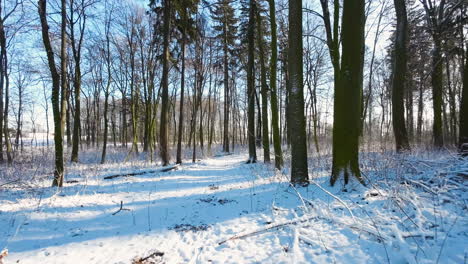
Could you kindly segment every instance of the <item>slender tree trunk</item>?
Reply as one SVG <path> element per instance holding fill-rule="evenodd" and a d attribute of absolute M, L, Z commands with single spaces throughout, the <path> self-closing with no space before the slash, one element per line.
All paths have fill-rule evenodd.
<path fill-rule="evenodd" d="M 73 128 L 72 147 L 72 151 L 71 162 L 78 162 L 78 155 L 80 138 L 81 116 L 81 106 L 80 102 L 81 90 L 81 78 L 80 59 L 75 57 L 75 71 L 74 82 L 75 104 L 74 119 Z"/>
<path fill-rule="evenodd" d="M 462 96 L 460 106 L 460 114 L 459 120 L 460 118 L 459 133 L 459 144 L 461 151 L 463 148 L 463 144 L 468 144 L 468 48 L 466 51 L 465 57 L 465 61 L 463 71 L 463 79 Z M 466 152 L 466 148 L 465 146 L 465 150 Z"/>
<path fill-rule="evenodd" d="M 281 146 L 281 142 L 279 124 L 278 110 L 277 87 L 277 38 L 276 15 L 275 0 L 269 0 L 270 14 L 271 38 L 271 49 L 270 72 L 270 93 L 271 97 L 270 100 L 272 116 L 272 121 L 273 143 L 275 154 L 275 167 L 280 170 L 283 165 L 283 158 Z"/>
<path fill-rule="evenodd" d="M 67 106 L 66 111 L 66 129 L 67 143 L 67 147 L 68 147 L 72 146 L 71 131 L 71 122 L 70 113 L 72 109 L 71 110 L 71 105 L 70 101 L 71 97 L 69 90 L 69 80 L 67 80 L 67 95 L 66 102 Z"/>
<path fill-rule="evenodd" d="M 163 67 L 162 76 L 162 95 L 161 99 L 162 103 L 161 107 L 160 130 L 160 154 L 162 161 L 163 166 L 169 165 L 168 139 L 168 133 L 167 129 L 168 119 L 168 105 L 169 101 L 168 88 L 169 62 L 170 58 L 169 50 L 170 30 L 170 14 L 171 10 L 170 4 L 170 0 L 164 0 L 163 15 L 163 39 L 163 56 L 162 63 Z"/>
<path fill-rule="evenodd" d="M 116 137 L 116 123 L 115 108 L 116 110 L 115 98 L 113 94 L 112 98 L 112 102 L 111 119 L 112 132 L 113 144 L 115 148 L 117 146 Z"/>
<path fill-rule="evenodd" d="M 8 59 L 7 54 L 6 52 L 2 62 L 4 64 L 5 74 L 4 79 L 5 77 L 5 104 L 3 122 L 4 120 L 4 135 L 6 148 L 7 160 L 8 164 L 11 164 L 13 160 L 12 153 L 12 149 L 8 125 L 9 103 L 9 75 L 7 70 L 8 68 Z"/>
<path fill-rule="evenodd" d="M 224 66 L 224 117 L 223 140 L 223 150 L 224 152 L 228 152 L 230 151 L 229 146 L 229 124 L 230 106 L 229 101 L 230 103 L 229 84 L 229 75 L 228 70 L 229 72 L 228 63 L 228 50 L 227 29 L 227 25 L 225 25 L 224 28 L 224 44 L 223 48 L 224 54 L 224 62 L 223 60 Z"/>
<path fill-rule="evenodd" d="M 53 51 L 49 37 L 48 26 L 46 15 L 46 0 L 38 0 L 38 11 L 40 19 L 42 32 L 42 37 L 47 56 L 49 68 L 52 79 L 52 101 L 54 121 L 54 131 L 55 153 L 55 166 L 53 186 L 63 186 L 63 174 L 64 170 L 63 161 L 63 145 L 61 124 L 60 107 L 60 76 L 57 71 Z M 66 18 L 65 9 L 65 0 L 62 0 L 62 23 L 66 23 L 65 18 Z"/>
<path fill-rule="evenodd" d="M 104 106 L 104 114 L 103 112 L 104 118 L 104 128 L 103 141 L 103 145 L 101 159 L 101 164 L 104 164 L 106 160 L 106 155 L 108 136 L 108 102 L 109 94 L 110 78 L 109 78 L 105 93 Z"/>
<path fill-rule="evenodd" d="M 61 81 L 61 119 L 62 133 L 68 132 L 65 129 L 67 117 L 68 86 L 67 83 L 67 46 L 66 25 L 67 27 L 66 20 L 67 20 L 66 13 L 66 0 L 61 0 L 61 9 L 62 7 L 61 13 L 62 17 L 61 28 L 61 51 L 60 55 L 61 63 L 61 75 L 60 73 Z M 63 134 L 61 139 L 64 140 Z"/>
<path fill-rule="evenodd" d="M 392 115 L 393 127 L 397 152 L 405 151 L 410 149 L 405 122 L 404 111 L 404 98 L 406 78 L 407 73 L 406 71 L 407 67 L 406 44 L 408 28 L 405 0 L 394 0 L 397 17 L 396 33 L 393 72 L 392 76 L 393 80 L 392 95 Z"/>
<path fill-rule="evenodd" d="M 432 82 L 433 110 L 433 138 L 434 146 L 439 149 L 443 147 L 444 144 L 442 126 L 442 112 L 443 94 L 442 90 L 443 86 L 443 72 L 442 55 L 441 40 L 436 37 L 434 40 L 434 46 L 432 62 Z"/>
<path fill-rule="evenodd" d="M 344 176 L 344 184 L 348 183 L 350 176 L 354 176 L 362 183 L 364 183 L 360 173 L 359 164 L 359 145 L 361 102 L 363 79 L 364 45 L 365 5 L 365 0 L 357 0 L 353 1 L 345 1 L 343 8 L 342 31 L 342 49 L 341 70 L 339 78 L 338 85 L 335 90 L 334 118 L 333 131 L 333 158 L 332 173 L 330 181 L 332 187 L 340 176 Z"/>
<path fill-rule="evenodd" d="M 450 123 L 450 141 L 456 146 L 457 136 L 456 126 L 457 124 L 456 109 L 455 88 L 452 83 L 451 78 L 451 74 L 449 61 L 446 57 L 446 64 L 445 62 L 447 78 L 448 98 L 449 105 Z"/>
<path fill-rule="evenodd" d="M 182 49 L 181 60 L 182 60 L 181 65 L 182 63 L 181 70 L 181 96 L 179 104 L 179 120 L 178 133 L 177 150 L 176 161 L 177 165 L 182 163 L 182 139 L 183 135 L 184 105 L 184 99 L 185 77 L 185 61 L 186 41 L 186 37 L 185 26 L 182 33 L 181 51 Z"/>
<path fill-rule="evenodd" d="M 7 70 L 4 66 L 3 59 L 6 55 L 6 41 L 5 30 L 3 20 L 1 16 L 0 17 L 0 71 L 0 162 L 1 164 L 4 160 L 3 153 L 3 132 L 4 128 L 3 127 L 4 107 L 4 103 L 3 99 L 4 95 L 4 88 L 5 74 Z M 1 12 L 2 2 L 1 4 L 0 2 L 0 14 Z"/>
<path fill-rule="evenodd" d="M 23 95 L 23 87 L 20 86 L 22 85 L 19 85 L 18 90 L 18 107 L 17 120 L 17 124 L 15 140 L 15 151 L 18 151 L 21 132 L 22 123 Z"/>
<path fill-rule="evenodd" d="M 266 76 L 266 72 L 264 50 L 264 44 L 262 32 L 261 27 L 261 16 L 257 10 L 257 41 L 259 49 L 260 64 L 261 72 L 261 87 L 262 107 L 261 111 L 262 121 L 262 132 L 263 136 L 262 139 L 262 143 L 264 155 L 264 162 L 269 164 L 270 160 L 269 132 L 268 125 L 269 127 L 268 116 L 268 90 Z"/>
<path fill-rule="evenodd" d="M 255 163 L 257 159 L 256 155 L 255 134 L 255 89 L 254 66 L 254 42 L 255 20 L 255 11 L 256 7 L 255 0 L 250 0 L 249 9 L 248 36 L 248 53 L 247 76 L 247 88 L 248 110 L 248 132 L 249 152 L 249 156 L 248 163 Z"/>
<path fill-rule="evenodd" d="M 256 135 L 255 144 L 256 142 L 256 147 L 262 147 L 262 114 L 260 104 L 259 96 L 255 87 L 257 87 L 254 85 L 255 100 L 257 109 L 257 118 Z M 255 69 L 253 75 L 255 76 Z"/>
<path fill-rule="evenodd" d="M 302 28 L 302 0 L 289 0 L 289 30 L 288 39 L 289 43 L 288 62 L 289 86 L 288 87 L 289 94 L 288 117 L 288 123 L 291 142 L 291 183 L 301 185 L 308 185 L 309 180 L 308 177 L 307 150 L 306 123 L 304 113 L 303 71 L 303 51 Z"/>

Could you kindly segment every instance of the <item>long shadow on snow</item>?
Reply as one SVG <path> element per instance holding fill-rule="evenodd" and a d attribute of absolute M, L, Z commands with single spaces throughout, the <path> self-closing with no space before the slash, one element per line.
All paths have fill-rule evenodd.
<path fill-rule="evenodd" d="M 135 209 L 131 211 L 122 211 L 115 215 L 110 214 L 118 209 L 118 205 L 99 205 L 79 207 L 53 207 L 43 208 L 42 213 L 51 213 L 52 218 L 42 219 L 28 219 L 28 224 L 21 227 L 20 233 L 27 236 L 19 236 L 11 240 L 8 246 L 11 252 L 21 252 L 72 243 L 79 243 L 96 239 L 118 236 L 126 236 L 144 233 L 150 234 L 158 234 L 172 227 L 176 224 L 213 225 L 237 218 L 241 215 L 254 213 L 265 210 L 270 205 L 272 194 L 277 191 L 278 183 L 270 183 L 251 186 L 253 178 L 246 178 L 249 166 L 234 166 L 225 170 L 185 171 L 178 171 L 171 173 L 175 176 L 180 173 L 195 177 L 180 184 L 180 179 L 168 180 L 161 182 L 150 182 L 149 186 L 144 186 L 145 182 L 132 183 L 127 181 L 99 188 L 103 192 L 125 189 L 130 190 L 128 194 L 153 191 L 153 197 L 145 201 L 124 202 L 124 207 Z M 196 176 L 207 176 L 212 178 L 212 182 L 199 183 L 197 187 L 206 187 L 203 191 L 184 196 L 160 198 L 157 197 L 158 192 L 172 190 L 180 190 L 193 188 L 196 181 Z M 94 217 L 81 219 L 76 217 L 68 219 L 59 213 L 77 213 L 81 211 L 101 211 L 99 215 Z M 210 190 L 207 183 L 218 184 L 220 189 L 225 185 L 232 183 L 243 183 L 245 187 L 226 190 Z M 214 180 L 221 173 L 231 178 L 218 181 Z M 68 233 L 57 233 L 57 224 L 61 230 L 68 230 Z M 199 220 L 199 215 L 203 215 L 204 223 Z M 27 211 L 15 213 L 27 214 Z M 244 198 L 250 195 L 250 199 Z M 147 219 L 151 219 L 149 225 Z M 16 212 L 8 212 L 12 214 Z"/>
<path fill-rule="evenodd" d="M 100 181 L 95 184 L 90 183 L 86 183 L 84 178 L 80 182 L 72 184 L 66 184 L 60 191 L 60 196 L 75 195 L 79 190 L 82 195 L 89 194 L 94 192 L 111 194 L 121 192 L 131 192 L 137 188 L 140 192 L 147 191 L 168 191 L 190 189 L 194 187 L 200 187 L 204 186 L 208 183 L 217 185 L 234 183 L 238 182 L 239 178 L 245 178 L 244 170 L 249 168 L 243 166 L 237 167 L 243 163 L 239 163 L 232 167 L 225 169 L 204 169 L 199 166 L 200 170 L 181 170 L 167 172 L 149 173 L 141 175 L 128 177 L 121 177 L 110 180 L 102 179 L 109 174 L 99 175 Z M 32 191 L 28 190 L 5 190 L 0 197 L 0 201 L 5 200 L 15 202 L 17 197 L 25 198 L 23 197 Z M 47 199 L 56 194 L 57 189 L 52 187 L 40 187 L 35 189 L 34 192 L 43 199 Z M 236 176 L 227 179 L 222 176 L 226 174 Z M 155 186 L 154 183 L 163 183 Z M 193 166 L 186 168 L 191 169 Z M 89 179 L 93 181 L 96 179 Z"/>

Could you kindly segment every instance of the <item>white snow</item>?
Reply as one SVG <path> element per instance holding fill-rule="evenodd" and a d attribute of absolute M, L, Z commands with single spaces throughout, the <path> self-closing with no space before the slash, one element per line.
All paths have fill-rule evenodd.
<path fill-rule="evenodd" d="M 435 263 L 466 263 L 468 255 L 467 181 L 461 173 L 468 172 L 468 162 L 446 153 L 422 156 L 367 153 L 361 159 L 363 174 L 370 182 L 366 188 L 353 181 L 344 190 L 341 182 L 334 187 L 329 187 L 329 157 L 314 157 L 309 160 L 311 183 L 308 187 L 295 188 L 288 183 L 287 169 L 282 172 L 275 171 L 272 165 L 245 163 L 247 156 L 238 154 L 205 159 L 196 163 L 185 163 L 176 170 L 103 180 L 104 176 L 128 172 L 158 169 L 153 165 L 134 163 L 117 163 L 101 166 L 90 164 L 73 165 L 69 167 L 67 180 L 77 180 L 60 190 L 50 187 L 50 177 L 32 188 L 21 185 L 0 185 L 0 249 L 10 250 L 4 263 L 111 263 L 130 263 L 136 258 L 145 257 L 156 251 L 165 253 L 162 257 L 155 257 L 152 263 Z"/>

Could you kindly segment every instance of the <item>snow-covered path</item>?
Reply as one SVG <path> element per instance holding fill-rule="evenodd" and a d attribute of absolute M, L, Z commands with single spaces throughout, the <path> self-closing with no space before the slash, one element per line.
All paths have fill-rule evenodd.
<path fill-rule="evenodd" d="M 118 178 L 111 180 L 102 180 L 103 175 L 90 176 L 86 179 L 76 178 L 79 182 L 74 184 L 68 184 L 61 193 L 56 194 L 54 189 L 45 187 L 37 193 L 30 194 L 10 192 L 2 194 L 0 207 L 1 235 L 0 246 L 8 247 L 10 251 L 8 259 L 25 263 L 112 263 L 122 261 L 127 264 L 134 256 L 143 256 L 152 250 L 165 252 L 164 259 L 166 263 L 184 263 L 194 260 L 202 246 L 209 246 L 240 231 L 238 225 L 249 223 L 254 215 L 259 215 L 269 207 L 257 194 L 274 192 L 277 187 L 269 179 L 261 177 L 264 167 L 243 165 L 245 157 L 232 155 L 221 158 L 210 159 L 196 164 L 183 165 L 179 170 L 133 177 Z M 122 201 L 124 210 L 114 215 Z"/>
<path fill-rule="evenodd" d="M 370 190 L 364 188 L 346 195 L 341 201 L 314 185 L 298 190 L 289 186 L 285 177 L 268 166 L 261 164 L 245 165 L 245 155 L 231 155 L 204 160 L 195 164 L 188 163 L 173 171 L 104 180 L 104 176 L 115 173 L 84 173 L 67 179 L 79 181 L 66 186 L 59 194 L 55 189 L 45 186 L 30 192 L 18 189 L 11 189 L 0 194 L 0 249 L 6 247 L 11 251 L 6 263 L 82 263 L 130 263 L 136 257 L 146 257 L 156 250 L 165 254 L 153 263 L 383 263 L 413 263 L 415 254 L 420 256 L 417 262 L 432 263 L 438 257 L 441 246 L 450 248 L 441 253 L 442 263 L 462 263 L 466 253 L 466 231 L 467 218 L 463 216 L 456 220 L 461 227 L 455 230 L 448 230 L 455 216 L 450 217 L 447 211 L 439 210 L 441 225 L 446 224 L 439 230 L 433 246 L 424 237 L 434 236 L 419 228 L 423 240 L 413 243 L 402 238 L 400 227 L 383 221 L 389 217 L 388 201 L 384 201 L 385 189 L 378 195 L 369 195 Z M 284 223 L 293 219 L 302 219 L 300 225 L 286 225 L 240 239 L 229 240 L 221 245 L 218 243 L 233 236 L 267 228 L 279 223 Z M 326 177 L 319 177 L 315 180 L 325 186 Z M 329 192 L 340 193 L 339 189 L 327 188 Z M 391 238 L 391 231 L 395 233 L 393 242 L 384 240 Z M 421 208 L 419 213 L 426 216 L 426 208 Z M 361 208 L 359 202 L 366 204 L 367 211 Z M 352 205 L 353 216 L 348 211 L 348 205 Z M 445 233 L 451 231 L 452 236 L 447 238 Z M 374 215 L 370 221 L 369 213 Z M 119 211 L 121 202 L 124 207 Z"/>

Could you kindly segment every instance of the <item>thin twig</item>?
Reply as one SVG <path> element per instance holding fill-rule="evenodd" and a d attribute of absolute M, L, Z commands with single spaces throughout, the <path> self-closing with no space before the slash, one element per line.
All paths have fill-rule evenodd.
<path fill-rule="evenodd" d="M 121 211 L 129 211 L 131 210 L 127 208 L 123 208 L 123 201 L 121 201 L 119 210 L 111 214 L 114 215 L 115 215 Z"/>

